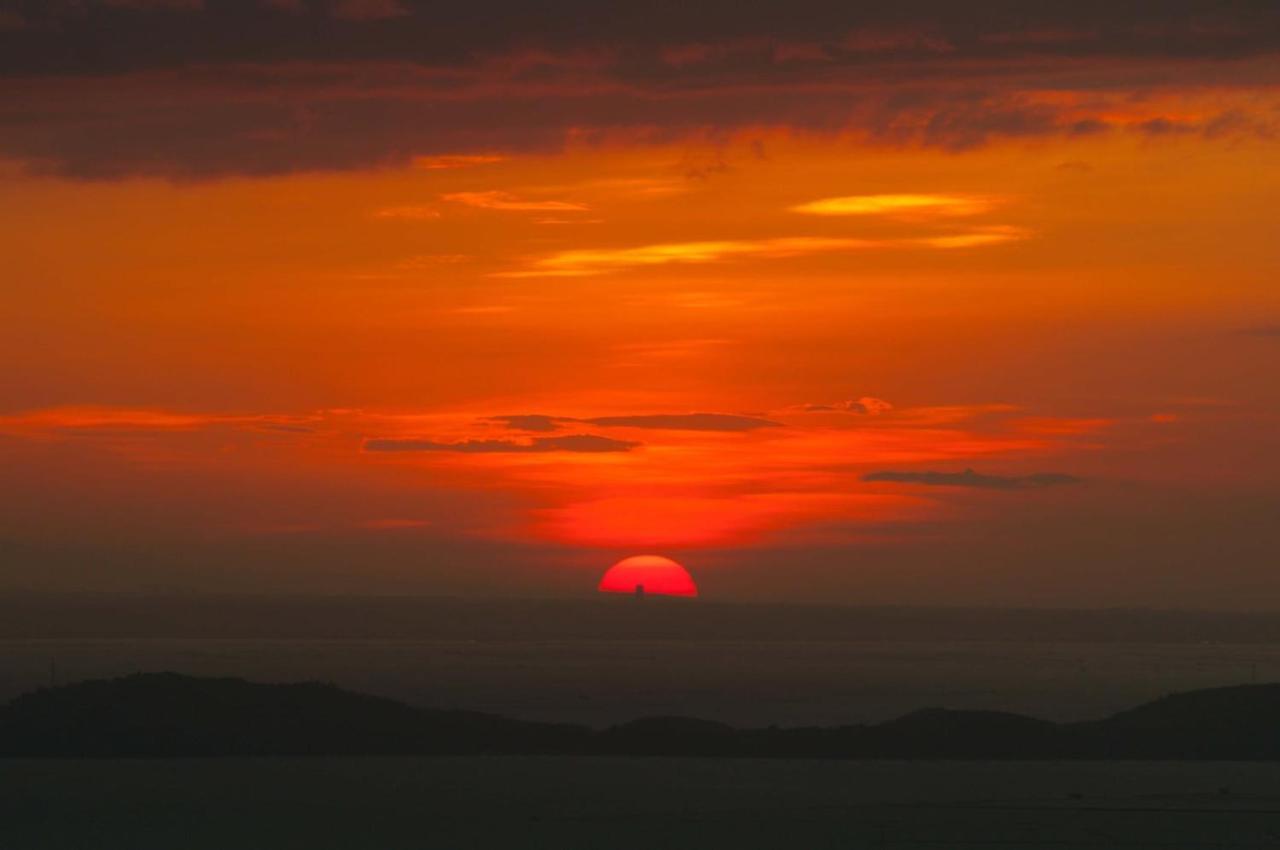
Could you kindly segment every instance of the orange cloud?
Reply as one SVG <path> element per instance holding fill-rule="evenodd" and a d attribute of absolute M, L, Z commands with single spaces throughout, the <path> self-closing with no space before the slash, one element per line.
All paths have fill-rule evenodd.
<path fill-rule="evenodd" d="M 915 214 L 932 214 L 961 216 L 978 214 L 989 210 L 996 205 L 993 199 L 979 196 L 936 194 L 877 194 L 834 197 L 815 200 L 790 207 L 790 211 L 814 215 L 833 216 Z"/>
<path fill-rule="evenodd" d="M 724 240 L 657 244 L 617 249 L 577 249 L 560 252 L 533 262 L 527 271 L 499 273 L 507 277 L 588 275 L 653 266 L 672 264 L 708 263 L 721 260 L 746 257 L 781 258 L 822 252 L 855 250 L 875 246 L 875 242 L 865 239 L 813 237 L 788 237 L 758 240 Z"/>
<path fill-rule="evenodd" d="M 529 268 L 519 271 L 494 273 L 500 277 L 519 277 L 584 276 L 673 264 L 701 264 L 747 258 L 778 259 L 825 253 L 878 249 L 919 247 L 946 249 L 987 246 L 1030 238 L 1030 231 L 1024 228 L 1000 225 L 947 235 L 898 239 L 876 239 L 806 236 L 769 238 L 752 240 L 715 240 L 656 244 L 624 248 L 571 249 L 533 260 Z"/>
<path fill-rule="evenodd" d="M 434 208 L 423 206 L 398 206 L 384 208 L 374 211 L 375 218 L 388 219 L 427 220 L 439 218 L 442 214 Z"/>
<path fill-rule="evenodd" d="M 804 412 L 842 412 L 876 416 L 894 409 L 890 402 L 875 397 L 864 396 L 857 399 L 852 399 L 831 403 L 813 403 L 802 405 L 798 409 Z"/>
<path fill-rule="evenodd" d="M 589 207 L 583 204 L 565 201 L 524 199 L 504 191 L 492 190 L 491 191 L 447 193 L 441 196 L 443 200 L 483 209 L 506 211 L 572 212 L 579 211 L 589 211 Z"/>
<path fill-rule="evenodd" d="M 264 414 L 250 415 L 175 412 L 166 410 L 84 406 L 69 406 L 0 415 L 0 433 L 27 436 L 44 436 L 79 433 L 144 434 L 154 432 L 188 431 L 221 426 L 239 426 L 280 430 L 306 431 L 318 417 Z"/>
<path fill-rule="evenodd" d="M 955 249 L 987 246 L 1025 240 L 1031 237 L 1031 231 L 1026 228 L 1004 225 L 997 225 L 963 233 L 918 238 L 911 241 L 921 246 L 940 249 Z"/>
<path fill-rule="evenodd" d="M 462 503 L 459 495 L 501 492 L 524 503 L 519 515 L 495 525 L 483 516 L 457 518 L 464 534 L 591 545 L 713 545 L 750 542 L 780 532 L 803 534 L 816 527 L 856 529 L 945 514 L 948 500 L 968 498 L 964 491 L 1023 481 L 998 468 L 956 479 L 965 486 L 906 493 L 862 478 L 889 468 L 904 481 L 951 482 L 953 469 L 978 461 L 1018 458 L 1020 468 L 1078 444 L 1073 438 L 1105 427 L 1098 419 L 1024 418 L 1018 410 L 1002 405 L 902 410 L 869 396 L 826 409 L 878 413 L 877 417 L 858 417 L 859 428 L 787 407 L 768 420 L 743 415 L 567 411 L 572 415 L 526 414 L 500 416 L 469 410 L 386 413 L 334 409 L 305 415 L 192 413 L 130 408 L 56 408 L 0 417 L 0 433 L 35 439 L 64 439 L 80 434 L 146 439 L 147 447 L 162 447 L 166 468 L 181 469 L 185 458 L 195 469 L 207 463 L 208 441 L 191 439 L 193 432 L 257 434 L 253 443 L 220 440 L 222 463 L 246 463 L 360 477 L 373 472 L 408 487 L 440 488 Z M 369 519 L 368 505 L 355 503 L 340 524 L 371 529 L 416 528 L 434 522 L 430 513 L 414 520 Z M 429 485 L 420 475 L 430 469 Z"/>

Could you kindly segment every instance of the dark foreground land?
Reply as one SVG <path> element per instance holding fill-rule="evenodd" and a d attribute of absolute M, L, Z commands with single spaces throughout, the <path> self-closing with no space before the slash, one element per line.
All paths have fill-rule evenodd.
<path fill-rule="evenodd" d="M 1058 724 L 1009 714 L 928 709 L 882 724 L 824 728 L 742 729 L 691 718 L 651 718 L 607 728 L 524 722 L 482 713 L 425 709 L 320 684 L 273 685 L 171 674 L 146 674 L 39 690 L 0 709 L 0 843 L 2 850 L 191 848 L 393 850 L 400 848 L 1110 848 L 1280 848 L 1280 684 L 1220 688 L 1173 695 L 1096 722 Z"/>
<path fill-rule="evenodd" d="M 43 757 L 355 756 L 410 755 L 706 756 L 744 758 L 1066 760 L 1280 760 L 1280 684 L 1225 687 L 1174 694 L 1099 720 L 1061 724 L 1010 713 L 926 708 L 884 723 L 818 727 L 740 729 L 710 720 L 685 717 L 649 717 L 599 730 L 586 726 L 522 721 L 478 712 L 422 708 L 321 683 L 265 684 L 230 678 L 203 678 L 170 673 L 153 673 L 46 688 L 16 698 L 0 710 L 0 756 Z"/>
<path fill-rule="evenodd" d="M 398 850 L 412 848 L 646 848 L 805 848 L 1016 848 L 1103 848 L 1274 848 L 1280 845 L 1280 765 L 1272 763 L 870 761 L 491 756 L 422 758 L 0 759 L 0 845 L 7 850 L 285 850 Z"/>

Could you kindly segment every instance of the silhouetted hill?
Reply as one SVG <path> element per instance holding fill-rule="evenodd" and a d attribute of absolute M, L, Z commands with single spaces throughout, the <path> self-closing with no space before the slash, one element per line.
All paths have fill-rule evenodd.
<path fill-rule="evenodd" d="M 1103 756 L 1136 758 L 1241 759 L 1280 757 L 1280 684 L 1262 684 L 1206 689 L 1170 695 L 1096 722 L 1075 724 L 1073 731 L 1098 748 L 1096 753 Z"/>
<path fill-rule="evenodd" d="M 451 755 L 494 753 L 673 755 L 839 758 L 1002 759 L 1280 759 L 1280 684 L 1229 687 L 1175 694 L 1095 722 L 1060 724 L 1002 712 L 925 709 L 882 724 L 816 728 L 738 730 L 721 723 L 689 717 L 649 717 L 596 732 L 581 726 L 524 722 L 476 712 L 423 709 L 318 683 L 272 685 L 227 678 L 198 678 L 158 672 L 44 689 L 19 697 L 0 710 L 0 756 Z"/>
<path fill-rule="evenodd" d="M 1029 752 L 1049 752 L 1056 746 L 1059 727 L 1051 722 L 1009 713 L 988 711 L 960 711 L 936 708 L 918 711 L 875 727 L 873 746 L 880 754 L 907 753 L 928 753 L 932 756 L 950 758 L 1018 758 Z"/>
<path fill-rule="evenodd" d="M 43 689 L 14 699 L 0 714 L 0 753 L 12 755 L 158 756 L 179 755 L 457 754 L 485 752 L 569 752 L 587 736 L 586 728 L 524 722 L 474 712 L 419 709 L 392 700 L 349 692 L 324 683 L 260 684 L 232 678 L 198 678 L 158 672 Z"/>

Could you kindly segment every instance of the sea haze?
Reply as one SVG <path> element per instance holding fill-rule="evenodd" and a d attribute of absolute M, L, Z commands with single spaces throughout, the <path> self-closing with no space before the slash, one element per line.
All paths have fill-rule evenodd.
<path fill-rule="evenodd" d="M 712 604 L 686 601 L 611 599 L 522 601 L 391 598 L 206 598 L 10 596 L 0 600 L 0 700 L 46 684 L 161 670 L 272 681 L 319 680 L 420 705 L 480 710 L 528 719 L 605 725 L 648 715 L 687 714 L 747 726 L 880 722 L 925 706 L 1010 711 L 1061 721 L 1092 719 L 1174 691 L 1280 679 L 1280 615 L 1145 611 L 1066 611 L 876 608 Z"/>

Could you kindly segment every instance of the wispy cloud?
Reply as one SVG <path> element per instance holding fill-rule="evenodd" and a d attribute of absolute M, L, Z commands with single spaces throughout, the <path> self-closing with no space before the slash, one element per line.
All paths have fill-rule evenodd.
<path fill-rule="evenodd" d="M 420 254 L 402 260 L 395 265 L 398 270 L 410 271 L 434 268 L 440 265 L 451 265 L 463 263 L 473 259 L 469 254 Z"/>
<path fill-rule="evenodd" d="M 618 365 L 635 365 L 652 363 L 654 361 L 677 360 L 706 357 L 713 352 L 724 349 L 733 343 L 727 338 L 706 338 L 680 339 L 621 343 L 613 347 L 621 356 Z"/>
<path fill-rule="evenodd" d="M 892 409 L 893 405 L 885 400 L 874 397 L 865 396 L 855 400 L 848 400 L 827 404 L 817 403 L 805 404 L 800 409 L 805 412 L 842 412 L 866 415 L 878 415 Z"/>
<path fill-rule="evenodd" d="M 0 433 L 28 435 L 95 436 L 144 436 L 167 432 L 193 431 L 206 428 L 233 427 L 256 430 L 296 433 L 308 433 L 319 419 L 313 415 L 191 413 L 158 409 L 102 407 L 85 406 L 52 408 L 0 415 Z"/>
<path fill-rule="evenodd" d="M 737 432 L 774 427 L 780 427 L 782 423 L 754 416 L 712 413 L 629 415 L 594 417 L 580 421 L 603 427 L 626 427 L 646 429 Z"/>
<path fill-rule="evenodd" d="M 448 193 L 441 196 L 443 200 L 477 208 L 502 211 L 571 212 L 590 210 L 586 204 L 556 200 L 538 200 L 523 198 L 504 191 L 491 190 L 489 191 Z"/>
<path fill-rule="evenodd" d="M 473 533 L 607 545 L 636 545 L 656 533 L 669 544 L 739 543 L 767 533 L 822 534 L 827 523 L 856 528 L 944 511 L 946 490 L 1017 497 L 1078 480 L 1054 471 L 1017 475 L 982 474 L 965 468 L 967 464 L 1035 464 L 1079 445 L 1076 435 L 1090 422 L 1027 418 L 1008 405 L 897 409 L 874 420 L 868 416 L 888 404 L 870 396 L 813 407 L 836 411 L 829 416 L 803 415 L 803 406 L 778 408 L 777 421 L 768 414 L 691 412 L 624 413 L 638 408 L 570 409 L 570 417 L 541 413 L 554 397 L 527 397 L 514 414 L 490 415 L 470 407 L 393 411 L 337 409 L 290 413 L 228 413 L 116 408 L 67 408 L 0 415 L 0 449 L 10 450 L 23 440 L 41 440 L 40 452 L 68 451 L 68 463 L 100 451 L 134 467 L 142 461 L 203 476 L 214 458 L 235 476 L 259 459 L 274 458 L 269 468 L 317 463 L 351 498 L 318 526 L 360 527 L 386 534 L 430 526 L 443 535 Z M 441 473 L 422 480 L 430 498 L 421 503 L 399 484 L 382 499 L 373 498 L 388 464 L 431 465 Z M 520 494 L 519 515 L 493 514 L 482 503 L 489 493 Z M 299 520 L 292 508 L 262 521 L 288 527 Z"/>
<path fill-rule="evenodd" d="M 834 197 L 815 200 L 790 207 L 791 211 L 806 214 L 828 216 L 847 216 L 921 214 L 950 215 L 973 215 L 988 211 L 995 205 L 994 199 L 979 196 L 946 194 L 874 194 Z"/>
<path fill-rule="evenodd" d="M 625 452 L 638 448 L 641 444 L 637 442 L 620 440 L 594 435 L 578 434 L 552 437 L 540 437 L 527 441 L 491 439 L 465 440 L 457 442 L 446 442 L 424 439 L 400 438 L 374 438 L 365 440 L 363 446 L 367 452 L 446 452 L 472 454 L 517 453 L 549 453 L 553 452 L 598 453 Z"/>
<path fill-rule="evenodd" d="M 425 170 L 450 170 L 491 164 L 506 161 L 507 157 L 496 155 L 472 154 L 459 154 L 455 155 L 423 156 L 415 157 L 412 161 L 413 167 Z"/>
<path fill-rule="evenodd" d="M 970 468 L 960 472 L 919 471 L 880 471 L 868 473 L 862 476 L 862 480 L 870 482 L 886 482 L 915 484 L 927 486 L 941 486 L 1004 490 L 1033 489 L 1077 483 L 1082 480 L 1074 476 L 1057 473 L 1039 473 L 1022 476 L 1006 476 L 981 474 Z"/>
<path fill-rule="evenodd" d="M 654 414 L 616 415 L 582 418 L 532 414 L 504 415 L 488 417 L 483 421 L 501 424 L 513 430 L 536 432 L 548 432 L 569 424 L 587 424 L 603 428 L 616 427 L 661 430 L 723 432 L 740 432 L 773 427 L 781 427 L 782 423 L 756 416 L 718 413 L 695 412 L 684 414 Z"/>
<path fill-rule="evenodd" d="M 387 207 L 379 209 L 374 212 L 374 217 L 384 219 L 427 220 L 440 218 L 441 213 L 432 207 L 417 205 Z"/>
<path fill-rule="evenodd" d="M 561 423 L 572 421 L 564 418 L 540 414 L 518 414 L 487 417 L 484 421 L 500 424 L 510 429 L 533 432 L 548 432 L 557 430 Z"/>
<path fill-rule="evenodd" d="M 816 237 L 786 237 L 757 240 L 721 240 L 655 244 L 628 248 L 578 249 L 563 251 L 533 261 L 531 268 L 525 271 L 500 273 L 501 276 L 513 277 L 586 275 L 659 265 L 708 263 L 727 259 L 749 257 L 775 258 L 792 257 L 823 252 L 855 250 L 875 246 L 875 242 L 863 239 Z"/>
<path fill-rule="evenodd" d="M 875 249 L 914 248 L 952 249 L 992 245 L 1030 238 L 1031 232 L 1025 228 L 997 225 L 935 236 L 889 239 L 869 239 L 846 237 L 795 236 L 748 240 L 715 240 L 656 244 L 633 247 L 565 250 L 532 260 L 525 270 L 494 273 L 499 277 L 584 276 L 673 264 L 701 264 L 748 258 L 783 259 L 817 254 Z"/>
<path fill-rule="evenodd" d="M 997 225 L 961 233 L 918 238 L 911 241 L 920 246 L 939 249 L 957 249 L 986 246 L 1025 240 L 1031 237 L 1031 231 L 1025 228 L 1006 225 Z"/>

